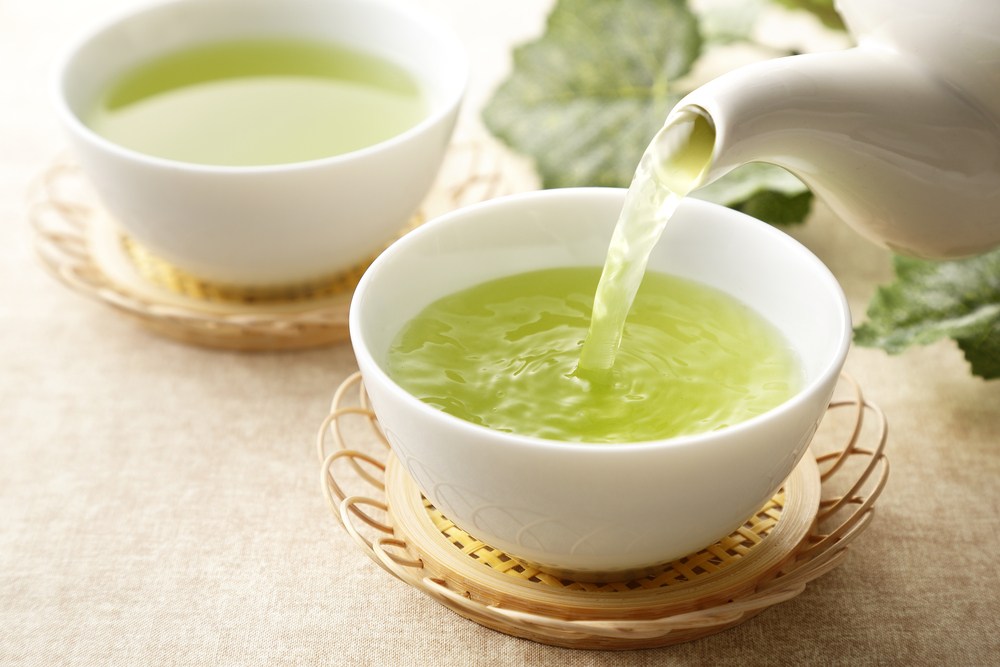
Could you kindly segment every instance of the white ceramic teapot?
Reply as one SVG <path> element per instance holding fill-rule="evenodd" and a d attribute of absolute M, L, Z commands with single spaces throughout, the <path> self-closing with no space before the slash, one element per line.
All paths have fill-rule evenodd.
<path fill-rule="evenodd" d="M 786 57 L 746 66 L 710 82 L 684 98 L 667 119 L 665 129 L 690 117 L 692 111 L 706 116 L 715 128 L 715 143 L 702 182 L 710 182 L 746 162 L 768 162 L 784 167 L 799 177 L 841 217 L 864 235 L 899 252 L 929 258 L 960 257 L 984 252 L 1000 243 L 1000 3 L 995 0 L 838 0 L 837 6 L 859 46 L 846 51 Z"/>

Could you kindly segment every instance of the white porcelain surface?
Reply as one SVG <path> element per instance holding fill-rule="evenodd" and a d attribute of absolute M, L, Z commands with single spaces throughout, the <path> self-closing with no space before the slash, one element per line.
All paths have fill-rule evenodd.
<path fill-rule="evenodd" d="M 113 18 L 86 32 L 67 52 L 57 68 L 55 94 L 57 110 L 86 173 L 119 224 L 154 252 L 202 278 L 228 283 L 254 285 L 299 282 L 344 269 L 374 254 L 404 226 L 431 186 L 450 138 L 467 79 L 467 57 L 456 38 L 427 20 L 400 7 L 371 0 L 174 0 L 147 6 Z M 122 72 L 150 57 L 206 41 L 267 36 L 292 36 L 335 41 L 386 57 L 414 72 L 426 94 L 430 113 L 421 123 L 392 139 L 348 154 L 294 164 L 254 167 L 210 167 L 151 157 L 118 146 L 93 133 L 79 119 L 98 93 Z"/>
<path fill-rule="evenodd" d="M 796 174 L 842 218 L 867 237 L 902 253 L 942 259 L 982 253 L 1000 242 L 1000 2 L 915 0 L 902 7 L 898 0 L 839 0 L 838 5 L 860 45 L 847 51 L 795 56 L 754 64 L 719 77 L 682 99 L 677 108 L 692 105 L 708 111 L 718 131 L 711 180 L 748 161 L 775 163 Z"/>
<path fill-rule="evenodd" d="M 651 268 L 693 278 L 720 288 L 746 302 L 783 330 L 802 358 L 806 382 L 800 394 L 765 415 L 721 431 L 663 441 L 612 445 L 562 443 L 496 432 L 447 415 L 409 395 L 387 377 L 382 366 L 392 340 L 405 322 L 436 298 L 479 282 L 518 272 L 556 266 L 601 265 L 626 191 L 594 188 L 543 191 L 494 200 L 444 216 L 408 234 L 382 254 L 363 277 L 352 303 L 350 322 L 352 343 L 374 408 L 398 457 L 435 505 L 465 530 L 500 549 L 551 568 L 596 572 L 630 570 L 660 563 L 706 546 L 734 529 L 769 499 L 802 456 L 827 405 L 850 343 L 850 316 L 841 288 L 825 266 L 800 244 L 778 230 L 732 210 L 699 201 L 685 200 L 650 259 Z"/>

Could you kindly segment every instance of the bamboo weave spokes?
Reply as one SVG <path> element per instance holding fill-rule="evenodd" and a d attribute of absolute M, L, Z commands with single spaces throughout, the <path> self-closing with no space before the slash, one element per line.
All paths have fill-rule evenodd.
<path fill-rule="evenodd" d="M 581 648 L 620 649 L 660 646 L 698 638 L 740 623 L 769 607 L 797 596 L 811 581 L 843 563 L 849 544 L 867 527 L 889 472 L 884 451 L 888 430 L 882 411 L 864 399 L 856 383 L 845 377 L 842 384 L 850 396 L 833 400 L 812 448 L 819 468 L 818 503 L 813 503 L 804 538 L 781 523 L 786 506 L 799 502 L 811 487 L 793 474 L 782 491 L 737 533 L 658 572 L 624 581 L 594 584 L 548 574 L 481 543 L 454 525 L 426 500 L 420 499 L 422 514 L 415 513 L 411 499 L 415 486 L 392 456 L 368 402 L 357 373 L 341 385 L 317 437 L 317 451 L 322 467 L 323 490 L 334 515 L 367 555 L 385 570 L 461 615 L 502 632 L 550 644 Z M 421 531 L 426 530 L 455 553 L 436 553 Z M 827 421 L 835 422 L 835 428 L 826 430 Z"/>

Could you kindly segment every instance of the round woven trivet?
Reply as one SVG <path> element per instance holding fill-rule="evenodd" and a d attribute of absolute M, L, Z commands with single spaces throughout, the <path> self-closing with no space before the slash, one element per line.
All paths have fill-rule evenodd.
<path fill-rule="evenodd" d="M 346 271 L 304 284 L 278 288 L 249 288 L 206 282 L 168 263 L 119 230 L 115 222 L 106 214 L 78 165 L 65 157 L 46 168 L 29 192 L 30 215 L 37 252 L 46 270 L 72 289 L 107 304 L 155 332 L 183 342 L 209 347 L 244 350 L 275 350 L 305 348 L 342 342 L 348 338 L 348 315 L 351 293 L 373 256 Z M 502 179 L 504 155 L 490 142 L 479 139 L 453 145 L 447 155 L 438 180 L 419 212 L 400 233 L 448 210 L 511 192 L 510 185 Z"/>
<path fill-rule="evenodd" d="M 847 397 L 835 397 L 806 457 L 772 500 L 729 537 L 651 573 L 624 581 L 586 582 L 546 573 L 488 546 L 454 525 L 428 502 L 389 450 L 356 374 L 341 385 L 317 437 L 324 493 L 336 517 L 369 557 L 390 573 L 463 616 L 501 632 L 557 646 L 594 649 L 629 649 L 662 646 L 695 639 L 739 624 L 767 608 L 798 595 L 810 581 L 837 566 L 845 557 L 847 545 L 866 528 L 888 474 L 888 463 L 883 453 L 888 430 L 880 409 L 865 401 L 856 385 L 846 378 L 842 384 Z M 352 402 L 352 387 L 360 390 Z"/>

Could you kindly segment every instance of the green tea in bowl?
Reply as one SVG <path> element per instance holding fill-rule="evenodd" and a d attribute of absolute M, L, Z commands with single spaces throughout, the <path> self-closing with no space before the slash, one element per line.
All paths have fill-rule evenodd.
<path fill-rule="evenodd" d="M 588 330 L 600 269 L 596 267 L 566 267 L 539 270 L 492 280 L 439 299 L 406 324 L 390 349 L 385 367 L 390 377 L 409 393 L 447 413 L 494 430 L 554 440 L 597 443 L 649 441 L 724 428 L 763 413 L 791 397 L 799 388 L 801 372 L 795 353 L 780 332 L 756 312 L 720 290 L 693 281 L 657 272 L 647 272 L 631 309 L 611 373 L 593 374 L 579 368 L 581 349 Z"/>
<path fill-rule="evenodd" d="M 302 162 L 343 154 L 382 142 L 411 128 L 426 116 L 427 105 L 417 80 L 404 67 L 373 54 L 328 41 L 297 39 L 258 38 L 213 42 L 167 53 L 132 68 L 112 83 L 83 118 L 88 127 L 114 143 L 148 155 L 186 162 L 210 165 L 247 166 Z"/>
<path fill-rule="evenodd" d="M 68 46 L 55 70 L 53 100 L 77 158 L 108 215 L 102 217 L 160 259 L 204 281 L 231 287 L 267 288 L 328 283 L 370 259 L 405 227 L 433 184 L 447 148 L 468 81 L 468 57 L 457 36 L 408 4 L 373 0 L 155 0 L 100 20 Z"/>
<path fill-rule="evenodd" d="M 355 292 L 350 315 L 351 340 L 375 414 L 396 456 L 430 501 L 465 531 L 496 548 L 550 570 L 583 573 L 589 579 L 644 569 L 693 552 L 731 532 L 768 501 L 800 460 L 828 404 L 850 342 L 850 317 L 842 290 L 822 262 L 783 232 L 730 209 L 694 200 L 683 200 L 648 259 L 647 276 L 627 325 L 609 377 L 578 369 L 595 287 L 626 194 L 622 189 L 580 188 L 527 193 L 461 209 L 423 225 L 393 244 L 370 266 Z M 688 337 L 727 339 L 746 335 L 764 346 L 746 360 L 750 384 L 765 378 L 767 401 L 712 425 L 701 424 L 695 393 L 686 393 L 684 384 L 701 385 L 726 412 L 746 396 L 726 373 L 739 364 L 700 362 L 697 344 L 677 357 L 678 341 Z M 631 386 L 626 376 L 645 375 L 642 362 L 672 371 L 674 387 Z M 429 341 L 430 365 L 443 365 L 440 373 L 428 378 L 396 354 L 416 352 Z M 691 414 L 695 432 L 652 436 L 673 411 Z M 516 324 L 483 336 L 472 354 L 465 333 L 475 339 L 502 305 Z M 499 378 L 481 385 L 479 354 L 493 356 L 504 369 Z M 533 337 L 537 349 L 510 364 L 508 345 Z M 498 403 L 498 393 L 523 392 L 512 409 Z M 469 390 L 464 397 L 438 395 L 436 384 Z M 707 302 L 722 315 L 714 325 L 698 308 Z M 667 325 L 668 309 L 688 320 Z M 442 305 L 449 324 L 442 325 L 442 313 L 421 321 Z M 726 357 L 728 342 L 706 356 Z M 528 386 L 548 372 L 551 385 Z M 602 416 L 588 424 L 579 415 L 589 411 Z M 488 422 L 506 410 L 506 424 Z"/>
<path fill-rule="evenodd" d="M 646 270 L 649 256 L 684 196 L 699 184 L 711 160 L 715 130 L 705 116 L 690 112 L 664 127 L 641 160 L 612 236 L 603 267 L 562 267 L 524 273 L 489 281 L 435 301 L 405 326 L 390 350 L 387 366 L 388 374 L 410 393 L 448 413 L 496 430 L 555 440 L 600 443 L 649 441 L 721 429 L 761 414 L 784 402 L 798 390 L 801 374 L 792 348 L 773 324 L 723 291 L 690 280 Z"/>

